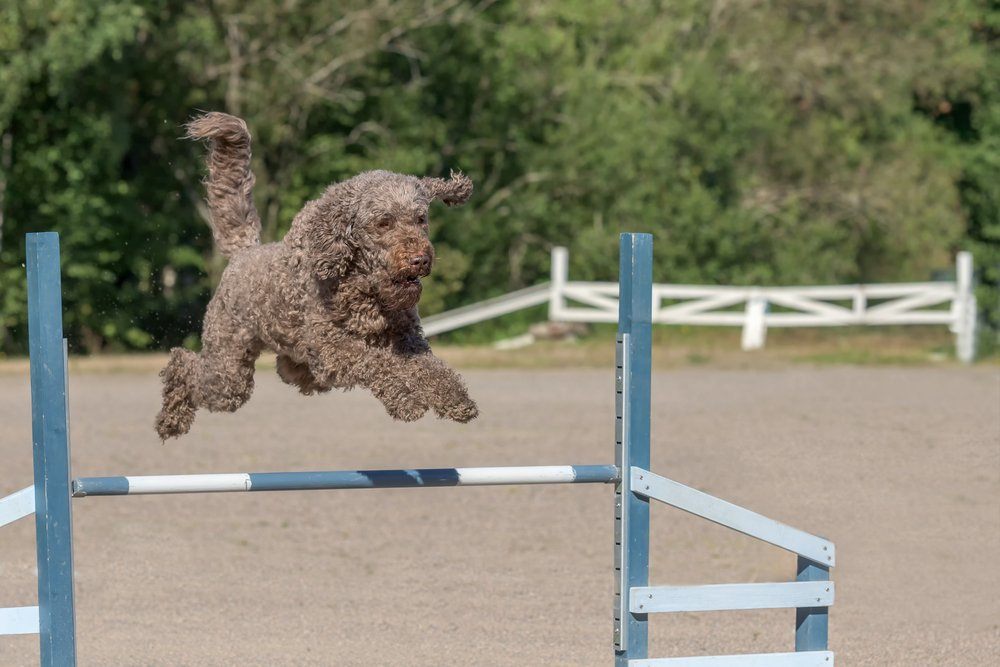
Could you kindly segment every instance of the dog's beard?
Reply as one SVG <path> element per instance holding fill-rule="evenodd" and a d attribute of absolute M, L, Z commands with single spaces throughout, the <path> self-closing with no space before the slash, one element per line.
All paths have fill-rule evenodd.
<path fill-rule="evenodd" d="M 416 306 L 420 299 L 422 292 L 422 284 L 419 276 L 404 276 L 391 280 L 387 286 L 381 292 L 381 300 L 387 310 L 405 310 Z"/>

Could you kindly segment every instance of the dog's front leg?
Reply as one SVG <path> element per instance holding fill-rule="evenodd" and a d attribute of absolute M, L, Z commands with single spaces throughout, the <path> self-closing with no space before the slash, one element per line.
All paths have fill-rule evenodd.
<path fill-rule="evenodd" d="M 479 413 L 476 403 L 469 395 L 465 384 L 460 375 L 429 351 L 408 357 L 414 368 L 414 375 L 420 379 L 419 384 L 426 400 L 436 413 L 440 417 L 463 423 L 469 422 L 477 417 Z"/>
<path fill-rule="evenodd" d="M 382 403 L 390 416 L 401 421 L 415 421 L 424 415 L 430 406 L 420 390 L 419 379 L 409 364 L 402 363 L 399 357 L 384 348 L 370 346 L 359 340 L 340 336 L 325 336 L 316 341 L 307 355 L 310 371 L 320 385 L 348 389 L 358 386 L 366 388 Z"/>

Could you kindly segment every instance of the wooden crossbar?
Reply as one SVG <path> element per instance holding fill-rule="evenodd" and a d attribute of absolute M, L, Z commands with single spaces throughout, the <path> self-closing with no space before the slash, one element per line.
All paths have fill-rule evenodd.
<path fill-rule="evenodd" d="M 633 588 L 630 597 L 630 612 L 635 613 L 724 611 L 739 610 L 814 607 L 828 607 L 834 603 L 834 584 L 830 581 L 729 584 L 686 586 L 657 586 Z"/>
<path fill-rule="evenodd" d="M 795 553 L 827 567 L 835 565 L 835 548 L 832 542 L 778 522 L 759 514 L 638 467 L 631 467 L 632 488 L 634 492 L 651 498 Z"/>
<path fill-rule="evenodd" d="M 35 491 L 34 486 L 30 486 L 0 499 L 0 526 L 6 525 L 24 517 L 31 515 L 35 512 Z"/>
<path fill-rule="evenodd" d="M 807 652 L 727 655 L 723 656 L 703 656 L 634 660 L 628 662 L 629 667 L 834 667 L 834 654 L 829 651 L 805 651 Z"/>

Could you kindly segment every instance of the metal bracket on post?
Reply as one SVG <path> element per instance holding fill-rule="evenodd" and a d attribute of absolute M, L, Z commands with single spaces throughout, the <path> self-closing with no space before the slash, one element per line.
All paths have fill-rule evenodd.
<path fill-rule="evenodd" d="M 649 499 L 631 491 L 630 471 L 634 465 L 649 469 L 650 451 L 651 320 L 652 316 L 652 237 L 648 234 L 622 234 L 620 246 L 618 367 L 616 374 L 616 461 L 621 478 L 616 488 L 616 554 L 615 629 L 614 642 L 616 667 L 627 667 L 630 660 L 648 658 L 648 614 L 630 612 L 630 592 L 634 587 L 648 586 L 649 552 Z"/>
<path fill-rule="evenodd" d="M 66 360 L 62 326 L 61 283 L 58 234 L 53 233 L 27 234 L 26 244 L 29 309 L 29 340 L 36 521 L 36 543 L 38 574 L 40 654 L 42 667 L 73 667 L 76 663 L 75 616 L 73 577 L 72 534 Z"/>
<path fill-rule="evenodd" d="M 627 352 L 629 341 L 629 334 L 617 336 L 616 345 L 616 386 L 615 459 L 620 478 L 615 487 L 615 545 L 614 564 L 615 568 L 614 609 L 614 646 L 616 651 L 623 650 L 627 645 L 627 636 L 628 624 L 623 622 L 629 612 L 628 560 L 626 556 L 628 539 L 627 515 L 624 502 L 631 490 L 631 479 L 628 473 L 628 455 L 625 449 L 627 441 L 627 416 L 625 411 L 628 404 L 628 391 L 630 372 Z"/>

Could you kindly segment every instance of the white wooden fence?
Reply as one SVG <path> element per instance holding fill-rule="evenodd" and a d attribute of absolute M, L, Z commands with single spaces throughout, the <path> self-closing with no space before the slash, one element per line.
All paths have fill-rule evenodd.
<path fill-rule="evenodd" d="M 975 355 L 976 321 L 976 301 L 973 289 L 973 268 L 970 252 L 961 252 L 957 254 L 956 281 L 825 286 L 757 287 L 653 284 L 653 323 L 714 326 L 737 326 L 742 328 L 742 346 L 745 351 L 764 347 L 768 327 L 874 326 L 879 325 L 947 325 L 956 336 L 956 354 L 962 361 L 971 362 Z M 558 247 L 552 250 L 551 282 L 528 288 L 482 302 L 423 319 L 425 334 L 433 335 L 548 302 L 550 320 L 564 322 L 613 323 L 618 321 L 618 283 L 570 281 L 568 275 L 568 250 Z"/>

